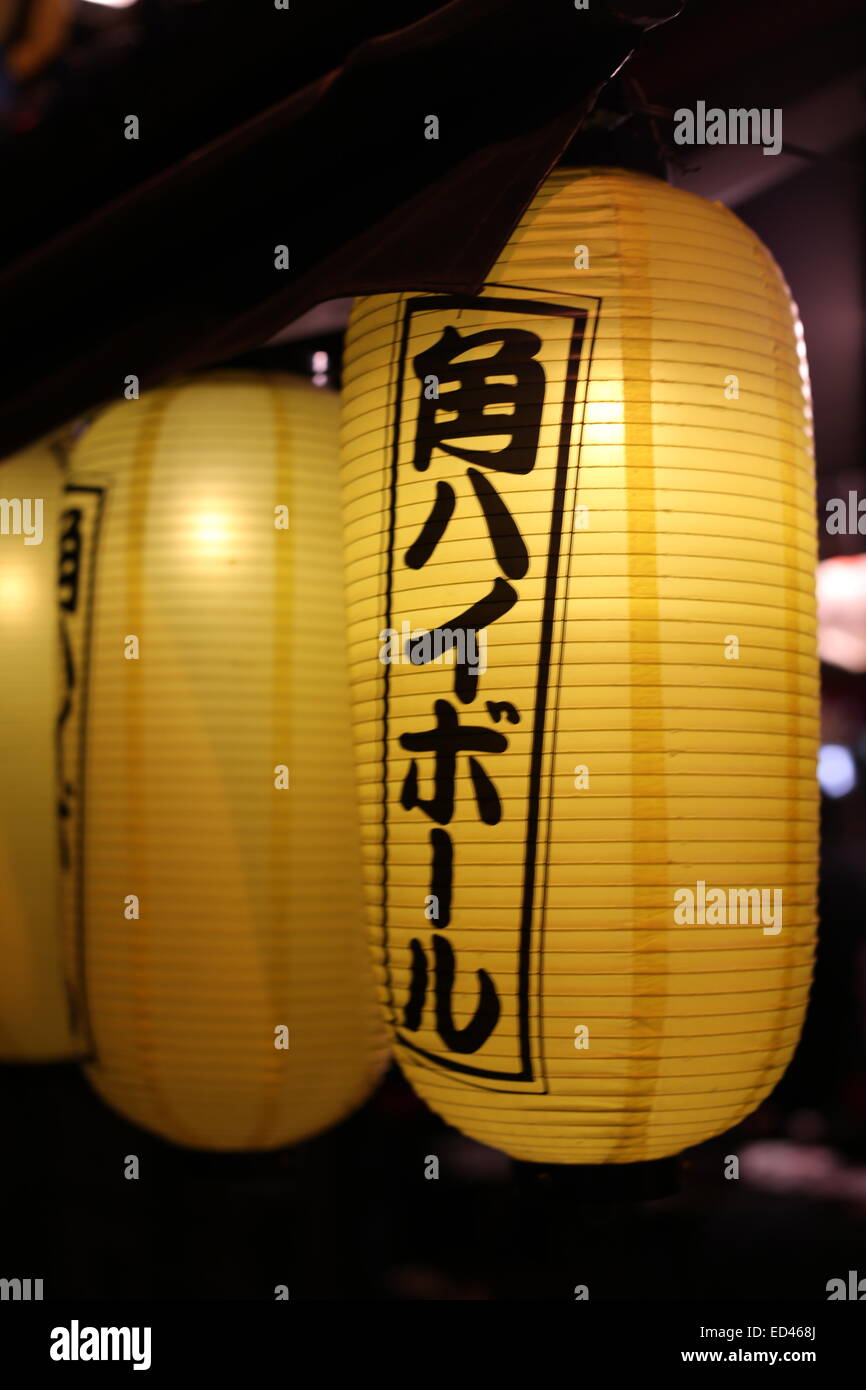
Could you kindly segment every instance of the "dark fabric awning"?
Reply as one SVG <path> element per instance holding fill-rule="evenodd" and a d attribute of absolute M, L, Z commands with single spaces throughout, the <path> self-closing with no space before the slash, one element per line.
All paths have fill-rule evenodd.
<path fill-rule="evenodd" d="M 0 275 L 0 306 L 10 360 L 0 380 L 0 457 L 106 400 L 121 397 L 125 376 L 136 374 L 145 390 L 176 373 L 233 357 L 255 347 L 318 302 L 340 296 L 402 288 L 475 292 L 537 188 L 573 137 L 604 83 L 624 64 L 644 29 L 678 12 L 682 0 L 594 0 L 585 11 L 564 0 L 454 0 L 405 28 L 365 38 L 334 69 L 65 227 L 58 207 L 58 230 L 11 261 Z M 289 247 L 289 270 L 275 269 L 274 248 Z M 439 140 L 425 139 L 425 117 L 439 118 Z"/>

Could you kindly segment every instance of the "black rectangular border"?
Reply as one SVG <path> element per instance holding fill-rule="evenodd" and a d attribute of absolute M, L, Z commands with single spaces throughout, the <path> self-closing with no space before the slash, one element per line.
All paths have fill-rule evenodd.
<path fill-rule="evenodd" d="M 97 499 L 92 531 L 92 555 L 82 587 L 82 604 L 86 604 L 83 625 L 82 648 L 80 654 L 81 686 L 78 738 L 79 819 L 75 843 L 72 851 L 76 874 L 74 916 L 72 941 L 74 978 L 66 980 L 71 1004 L 75 1011 L 75 1025 L 86 1050 L 85 1056 L 76 1060 L 92 1062 L 97 1060 L 86 981 L 85 850 L 86 782 L 86 754 L 91 654 L 96 577 L 101 531 L 108 487 L 66 480 L 63 486 L 63 499 L 82 493 L 95 495 Z"/>
<path fill-rule="evenodd" d="M 530 1029 L 529 973 L 538 845 L 538 820 L 558 572 L 562 546 L 563 513 L 568 489 L 568 469 L 578 380 L 589 315 L 588 309 L 536 300 L 447 294 L 412 297 L 405 302 L 395 394 L 391 466 L 386 593 L 386 627 L 391 629 L 398 465 L 406 356 L 414 313 L 466 309 L 571 319 L 573 323 L 563 395 L 539 647 L 540 651 L 531 748 L 527 828 L 524 848 L 518 979 L 518 1005 L 520 1068 L 518 1072 L 482 1069 L 437 1056 L 407 1039 L 398 1024 L 390 971 L 388 928 L 388 810 L 390 665 L 384 667 L 382 779 L 382 924 L 385 978 L 389 1009 L 397 1041 L 433 1067 L 487 1080 L 534 1082 Z"/>

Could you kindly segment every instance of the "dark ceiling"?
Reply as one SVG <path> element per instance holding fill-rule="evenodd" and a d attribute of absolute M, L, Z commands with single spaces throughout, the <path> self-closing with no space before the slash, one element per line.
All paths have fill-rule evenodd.
<path fill-rule="evenodd" d="M 247 354 L 281 332 L 288 338 L 306 332 L 304 315 L 323 301 L 393 286 L 474 290 L 541 180 L 558 158 L 639 164 L 737 208 L 775 250 L 801 304 L 813 358 L 821 467 L 835 473 L 857 464 L 862 428 L 862 151 L 866 114 L 862 63 L 864 10 L 859 0 L 689 0 L 595 0 L 585 12 L 561 0 L 451 0 L 380 0 L 368 5 L 292 0 L 290 9 L 226 0 L 140 0 L 122 9 L 71 0 L 74 20 L 64 48 L 6 111 L 0 145 L 5 205 L 0 311 L 13 328 L 15 351 L 0 387 L 0 455 L 116 394 L 118 380 L 135 371 L 147 387 L 174 373 Z M 682 151 L 671 142 L 671 112 L 702 98 L 709 104 L 784 108 L 786 147 L 775 159 L 744 147 Z M 426 143 L 420 135 L 427 112 L 439 114 L 442 138 Z M 274 271 L 273 246 L 290 244 L 290 271 Z M 128 114 L 139 116 L 140 139 L 123 138 Z M 338 329 L 346 309 L 338 305 L 329 322 Z"/>

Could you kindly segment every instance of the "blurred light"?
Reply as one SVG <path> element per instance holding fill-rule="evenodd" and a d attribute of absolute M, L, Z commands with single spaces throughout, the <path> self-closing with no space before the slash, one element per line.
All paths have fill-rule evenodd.
<path fill-rule="evenodd" d="M 829 1147 L 813 1144 L 793 1144 L 785 1140 L 765 1140 L 752 1143 L 743 1149 L 741 1157 L 741 1176 L 749 1186 L 779 1193 L 797 1193 L 832 1200 L 847 1200 L 862 1201 L 866 1195 L 866 1168 L 846 1165 L 843 1159 Z"/>
<path fill-rule="evenodd" d="M 752 1186 L 779 1192 L 807 1191 L 817 1194 L 825 1191 L 838 1177 L 838 1159 L 830 1148 L 817 1145 L 797 1145 L 781 1139 L 758 1141 L 744 1147 L 741 1156 L 741 1175 Z"/>
<path fill-rule="evenodd" d="M 327 384 L 328 380 L 329 356 L 327 352 L 319 350 L 312 354 L 312 364 L 313 374 L 312 381 L 315 386 L 323 386 Z"/>
<path fill-rule="evenodd" d="M 29 614 L 32 607 L 33 591 L 24 571 L 6 570 L 0 576 L 0 613 L 7 617 L 19 616 Z"/>
<path fill-rule="evenodd" d="M 228 538 L 228 528 L 226 516 L 215 513 L 208 513 L 197 517 L 195 525 L 194 536 L 203 553 L 211 555 L 221 550 Z"/>
<path fill-rule="evenodd" d="M 829 744 L 821 747 L 818 760 L 818 781 L 825 794 L 833 798 L 839 798 L 846 795 L 856 786 L 857 780 L 855 760 L 849 749 L 841 745 Z"/>
<path fill-rule="evenodd" d="M 817 588 L 819 631 L 818 646 L 821 660 L 850 671 L 859 673 L 866 671 L 866 554 L 838 557 L 821 562 L 817 571 Z"/>
<path fill-rule="evenodd" d="M 84 3 L 90 3 L 102 5 L 106 7 L 120 9 L 129 7 L 137 2 L 137 0 L 83 0 Z"/>

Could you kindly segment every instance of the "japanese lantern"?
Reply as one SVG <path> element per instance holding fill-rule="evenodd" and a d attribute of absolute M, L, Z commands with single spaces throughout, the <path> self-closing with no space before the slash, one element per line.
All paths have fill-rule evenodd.
<path fill-rule="evenodd" d="M 83 595 L 88 619 L 71 638 L 82 671 L 70 735 L 80 750 L 72 819 L 82 823 L 76 914 L 69 919 L 69 951 L 94 1053 L 87 1073 L 100 1094 L 129 1118 L 183 1145 L 227 1150 L 262 1149 L 299 1141 L 337 1121 L 369 1093 L 381 1069 L 385 1047 L 364 935 L 359 828 L 351 741 L 339 529 L 336 396 L 285 375 L 221 372 L 192 379 L 107 408 L 82 438 L 72 458 L 67 500 L 80 514 L 77 572 L 66 580 Z"/>
<path fill-rule="evenodd" d="M 63 799 L 55 765 L 58 651 L 55 595 L 58 563 L 58 523 L 62 485 L 59 465 L 49 445 L 40 443 L 0 464 L 0 651 L 3 660 L 0 687 L 0 1015 L 0 1060 L 13 1062 L 63 1060 L 80 1050 L 69 1008 L 62 969 L 59 903 L 57 802 Z"/>
<path fill-rule="evenodd" d="M 782 275 L 756 236 L 728 210 L 634 172 L 562 169 L 543 185 L 478 295 L 389 293 L 356 302 L 345 355 L 342 449 L 350 646 L 370 925 L 380 990 L 401 1067 L 422 1097 L 453 1126 L 520 1159 L 564 1163 L 625 1163 L 668 1156 L 734 1125 L 768 1094 L 792 1055 L 808 998 L 815 934 L 818 691 L 814 587 L 816 532 L 808 381 L 801 328 Z"/>

